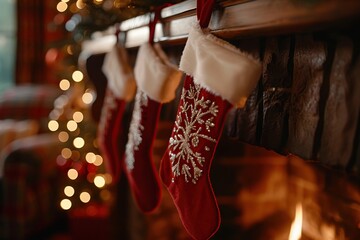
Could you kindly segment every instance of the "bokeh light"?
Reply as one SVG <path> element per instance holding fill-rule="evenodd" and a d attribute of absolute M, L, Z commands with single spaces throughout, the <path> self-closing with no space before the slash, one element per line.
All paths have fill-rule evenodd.
<path fill-rule="evenodd" d="M 71 186 L 67 186 L 64 188 L 64 192 L 66 196 L 71 197 L 74 195 L 75 191 L 73 187 Z"/>
<path fill-rule="evenodd" d="M 78 177 L 78 173 L 77 170 L 73 169 L 69 169 L 67 174 L 69 178 L 69 179 L 74 180 Z"/>
<path fill-rule="evenodd" d="M 99 175 L 97 175 L 94 179 L 94 183 L 96 187 L 101 188 L 105 186 L 105 180 L 103 176 Z"/>
<path fill-rule="evenodd" d="M 72 202 L 68 199 L 63 199 L 60 203 L 61 208 L 65 210 L 69 210 L 71 208 L 72 204 Z"/>

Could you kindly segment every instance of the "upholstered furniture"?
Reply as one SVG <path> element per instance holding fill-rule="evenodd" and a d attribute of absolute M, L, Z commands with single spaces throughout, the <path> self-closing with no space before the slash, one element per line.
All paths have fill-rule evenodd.
<path fill-rule="evenodd" d="M 14 87 L 4 92 L 0 96 L 0 189 L 1 224 L 0 239 L 14 239 L 41 238 L 45 236 L 49 230 L 54 229 L 55 224 L 62 216 L 56 200 L 58 192 L 57 184 L 59 172 L 56 165 L 56 159 L 62 149 L 56 133 L 51 133 L 47 128 L 48 116 L 54 107 L 54 100 L 63 93 L 57 87 L 44 85 L 40 86 L 27 85 Z"/>

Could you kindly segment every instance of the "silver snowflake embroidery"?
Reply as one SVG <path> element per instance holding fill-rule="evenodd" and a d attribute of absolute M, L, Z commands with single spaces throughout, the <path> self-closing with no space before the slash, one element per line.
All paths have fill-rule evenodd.
<path fill-rule="evenodd" d="M 147 106 L 148 102 L 148 98 L 147 95 L 140 90 L 138 90 L 135 99 L 134 110 L 133 108 L 132 119 L 130 125 L 128 139 L 125 152 L 126 156 L 126 165 L 128 170 L 130 170 L 134 169 L 134 165 L 135 161 L 134 154 L 135 151 L 139 150 L 139 145 L 141 144 L 142 140 L 142 132 L 144 128 L 141 124 L 141 117 L 142 107 Z"/>
<path fill-rule="evenodd" d="M 205 100 L 203 96 L 200 96 L 200 86 L 196 84 L 192 86 L 191 84 L 189 89 L 182 92 L 181 98 L 182 104 L 179 110 L 172 135 L 169 141 L 169 155 L 172 166 L 172 171 L 174 176 L 173 181 L 175 177 L 184 176 L 186 182 L 192 181 L 195 185 L 202 174 L 202 170 L 203 164 L 206 160 L 202 155 L 203 150 L 210 151 L 209 146 L 204 146 L 204 149 L 195 150 L 201 141 L 217 142 L 211 136 L 201 133 L 204 128 L 208 134 L 215 125 L 213 122 L 215 116 L 216 118 L 218 111 L 218 106 L 213 102 L 209 100 Z"/>

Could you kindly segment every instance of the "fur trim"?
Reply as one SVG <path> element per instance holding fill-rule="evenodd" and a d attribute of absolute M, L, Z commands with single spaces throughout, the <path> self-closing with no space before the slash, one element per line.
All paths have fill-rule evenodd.
<path fill-rule="evenodd" d="M 182 74 L 175 65 L 171 64 L 168 58 L 158 43 L 153 45 L 146 43 L 141 45 L 138 53 L 134 71 L 135 73 L 135 78 L 139 89 L 145 93 L 152 99 L 159 102 L 163 103 L 171 101 L 175 98 L 175 91 L 179 84 Z"/>
<path fill-rule="evenodd" d="M 117 47 L 119 46 L 114 45 L 111 51 L 107 53 L 104 59 L 102 70 L 106 76 L 108 81 L 108 88 L 112 91 L 116 98 L 123 99 L 127 101 L 131 101 L 135 94 L 136 88 L 136 84 L 133 73 L 132 69 L 128 62 L 126 50 L 122 47 Z"/>
<path fill-rule="evenodd" d="M 180 63 L 180 69 L 189 75 L 194 76 L 194 82 L 200 85 L 209 91 L 224 98 L 234 105 L 239 107 L 243 107 L 247 98 L 257 85 L 261 74 L 262 68 L 261 63 L 253 57 L 241 51 L 227 42 L 222 40 L 207 32 L 205 32 L 197 25 L 191 29 Z"/>

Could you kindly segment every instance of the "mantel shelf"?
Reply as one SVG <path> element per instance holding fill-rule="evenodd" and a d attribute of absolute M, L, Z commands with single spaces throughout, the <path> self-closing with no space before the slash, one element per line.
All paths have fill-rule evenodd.
<path fill-rule="evenodd" d="M 356 0 L 349 0 L 345 1 L 339 0 L 316 1 L 286 0 L 223 0 L 217 2 L 216 8 L 213 12 L 209 26 L 211 32 L 221 38 L 227 39 L 255 37 L 284 34 L 330 29 L 337 27 L 351 27 L 360 21 L 360 1 Z M 155 41 L 171 45 L 183 44 L 186 40 L 190 27 L 196 20 L 196 0 L 189 0 L 163 9 L 161 13 L 161 21 L 157 24 L 155 34 Z M 120 26 L 121 31 L 126 34 L 125 47 L 130 48 L 137 47 L 148 40 L 148 24 L 151 17 L 151 13 L 132 18 L 122 22 Z"/>

